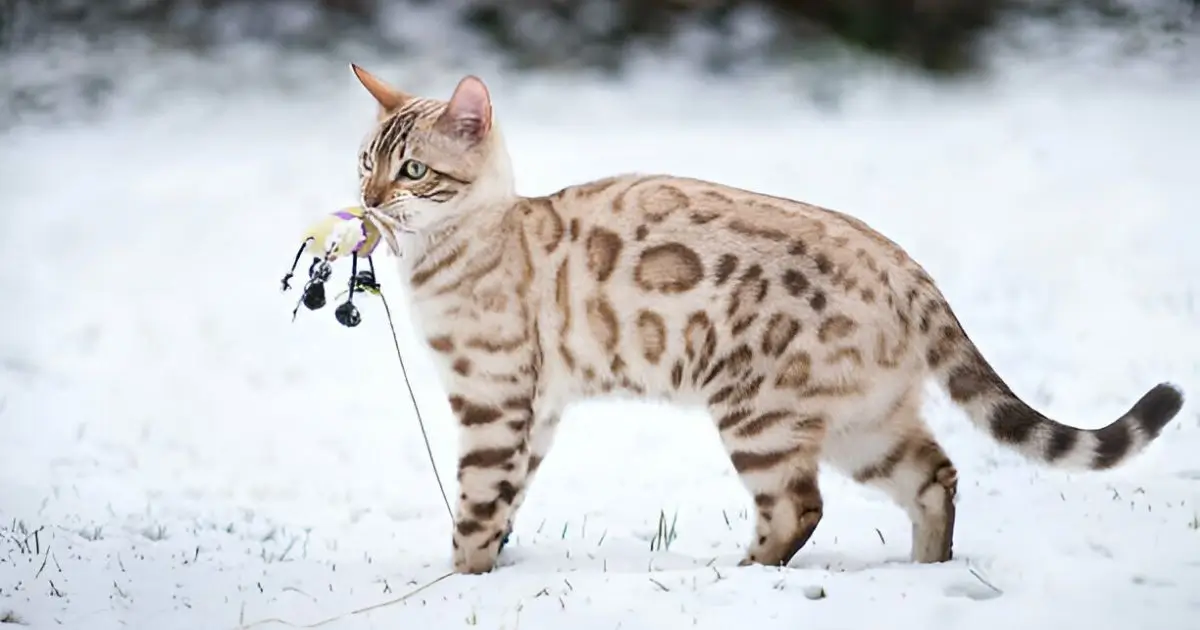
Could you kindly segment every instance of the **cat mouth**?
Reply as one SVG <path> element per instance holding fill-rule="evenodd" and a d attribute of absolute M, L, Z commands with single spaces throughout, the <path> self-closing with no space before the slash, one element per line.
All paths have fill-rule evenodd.
<path fill-rule="evenodd" d="M 363 206 L 363 219 L 372 224 L 384 240 L 392 254 L 398 257 L 403 256 L 403 249 L 399 240 L 400 234 L 416 234 L 416 230 L 409 226 L 409 215 L 396 208 L 382 208 Z"/>
<path fill-rule="evenodd" d="M 365 216 L 373 221 L 380 230 L 396 234 L 401 233 L 416 233 L 415 229 L 410 226 L 410 214 L 392 204 L 392 206 L 376 207 L 364 206 Z"/>

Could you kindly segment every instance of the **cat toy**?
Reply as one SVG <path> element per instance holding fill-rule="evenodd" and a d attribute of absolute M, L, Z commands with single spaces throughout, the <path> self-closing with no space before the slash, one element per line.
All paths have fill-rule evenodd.
<path fill-rule="evenodd" d="M 371 255 L 386 237 L 390 245 L 395 249 L 390 232 L 390 222 L 362 207 L 355 206 L 338 210 L 323 217 L 305 232 L 305 239 L 297 252 L 291 270 L 281 279 L 282 291 L 292 288 L 289 284 L 302 257 L 307 253 L 313 258 L 307 273 L 309 277 L 303 288 L 301 297 L 292 313 L 293 322 L 302 304 L 310 310 L 318 310 L 326 305 L 325 283 L 332 277 L 332 261 L 348 256 L 351 260 L 351 274 L 346 293 L 347 299 L 335 309 L 335 319 L 345 327 L 357 327 L 361 322 L 361 314 L 353 303 L 354 293 L 367 293 L 381 295 Z M 358 270 L 360 258 L 366 261 L 368 269 Z M 381 230 L 381 222 L 386 228 Z"/>
<path fill-rule="evenodd" d="M 413 232 L 398 221 L 378 211 L 358 206 L 351 206 L 326 215 L 312 225 L 304 234 L 305 238 L 297 252 L 290 270 L 281 280 L 281 290 L 286 292 L 302 257 L 307 253 L 313 258 L 308 270 L 309 277 L 302 290 L 302 295 L 292 313 L 293 322 L 302 304 L 310 310 L 317 310 L 325 306 L 326 298 L 324 285 L 332 276 L 332 262 L 347 256 L 351 261 L 351 273 L 347 290 L 338 296 L 347 295 L 346 300 L 335 309 L 335 319 L 342 325 L 349 328 L 357 327 L 362 321 L 361 314 L 353 303 L 354 293 L 369 293 L 379 297 L 382 303 L 401 370 L 437 483 L 447 511 L 453 523 L 454 517 L 434 456 L 398 341 L 390 309 L 377 281 L 372 255 L 381 243 L 386 241 L 393 255 L 401 255 L 395 234 L 402 232 Z M 358 267 L 360 258 L 365 260 L 369 268 L 360 271 Z"/>

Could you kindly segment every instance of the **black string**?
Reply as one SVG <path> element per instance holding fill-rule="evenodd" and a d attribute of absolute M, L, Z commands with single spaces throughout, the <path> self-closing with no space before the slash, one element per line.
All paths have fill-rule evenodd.
<path fill-rule="evenodd" d="M 420 411 L 419 406 L 415 397 L 402 355 L 389 306 L 381 291 L 379 295 L 382 301 L 398 359 L 407 389 L 423 438 L 426 450 L 448 514 L 453 522 L 454 516 L 439 473 L 426 429 Z M 374 276 L 374 270 L 373 261 L 368 257 L 368 261 Z"/>
<path fill-rule="evenodd" d="M 292 266 L 290 270 L 283 278 L 281 282 L 283 291 L 285 291 L 290 288 L 289 281 L 293 276 L 299 261 L 310 241 L 313 241 L 312 237 L 308 237 L 299 248 L 297 252 Z"/>

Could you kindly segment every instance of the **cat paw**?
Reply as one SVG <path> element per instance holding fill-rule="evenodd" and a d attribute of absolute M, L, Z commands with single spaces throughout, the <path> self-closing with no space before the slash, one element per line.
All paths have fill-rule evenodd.
<path fill-rule="evenodd" d="M 485 550 L 457 550 L 455 554 L 454 567 L 454 571 L 459 574 L 476 575 L 490 572 L 495 568 L 496 558 L 494 553 L 489 553 Z"/>
<path fill-rule="evenodd" d="M 492 571 L 495 567 L 503 537 L 499 532 L 491 536 L 483 536 L 481 531 L 467 537 L 456 531 L 454 537 L 454 572 L 461 574 L 480 574 Z"/>

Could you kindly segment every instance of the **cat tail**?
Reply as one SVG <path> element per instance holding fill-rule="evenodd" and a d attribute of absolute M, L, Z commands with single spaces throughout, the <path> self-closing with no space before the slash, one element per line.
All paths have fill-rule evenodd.
<path fill-rule="evenodd" d="M 1179 412 L 1183 403 L 1183 392 L 1172 384 L 1162 383 L 1153 387 L 1116 420 L 1099 429 L 1082 429 L 1066 425 L 1047 417 L 1020 399 L 995 371 L 965 332 L 944 298 L 934 314 L 927 313 L 921 324 L 927 331 L 926 364 L 945 392 L 967 414 L 974 425 L 999 443 L 1015 450 L 1029 459 L 1052 467 L 1076 470 L 1100 470 L 1114 468 L 1135 456 L 1159 436 L 1162 430 Z"/>

